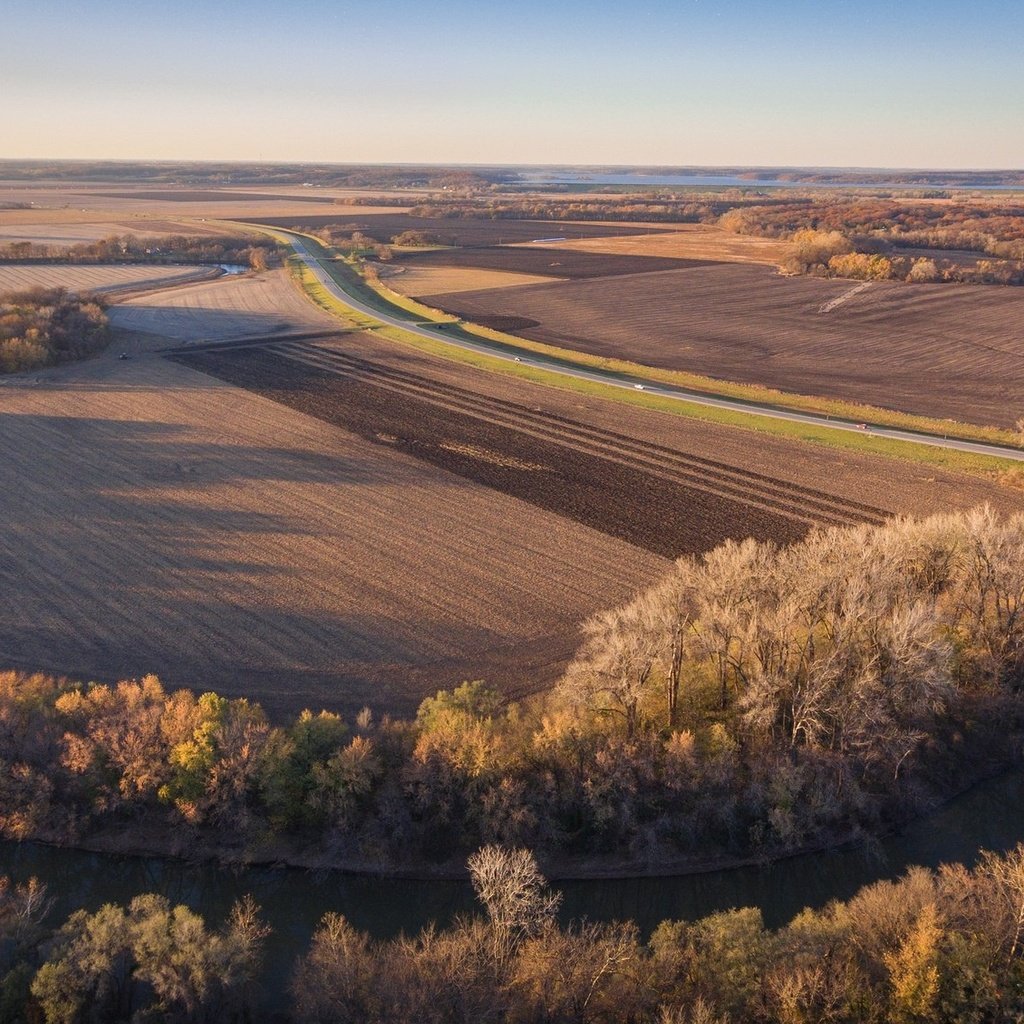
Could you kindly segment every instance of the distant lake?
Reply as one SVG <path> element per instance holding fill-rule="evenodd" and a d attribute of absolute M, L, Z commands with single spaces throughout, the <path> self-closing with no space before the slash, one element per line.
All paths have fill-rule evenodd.
<path fill-rule="evenodd" d="M 521 176 L 523 184 L 550 185 L 596 185 L 655 186 L 692 186 L 737 187 L 750 189 L 769 188 L 860 188 L 916 190 L 926 189 L 1007 190 L 1024 190 L 1024 186 L 1001 184 L 962 184 L 875 182 L 847 182 L 805 181 L 761 178 L 753 179 L 727 175 L 660 174 L 648 174 L 624 172 L 598 173 L 579 172 L 575 174 L 526 173 Z"/>

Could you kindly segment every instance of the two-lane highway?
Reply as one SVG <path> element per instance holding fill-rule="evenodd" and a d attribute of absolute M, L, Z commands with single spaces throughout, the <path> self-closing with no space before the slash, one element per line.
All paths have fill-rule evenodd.
<path fill-rule="evenodd" d="M 872 436 L 1024 462 L 1024 450 L 880 426 L 870 426 L 814 414 L 706 394 L 671 385 L 569 364 L 560 360 L 484 339 L 477 340 L 448 333 L 443 326 L 411 321 L 390 315 L 366 303 L 339 283 L 322 265 L 322 261 L 311 253 L 301 236 L 275 230 L 276 235 L 286 239 L 323 287 L 342 304 L 381 323 L 444 344 L 502 359 L 535 367 L 564 376 L 629 390 L 641 390 L 646 393 L 687 403 L 840 431 L 863 433 L 867 430 Z"/>

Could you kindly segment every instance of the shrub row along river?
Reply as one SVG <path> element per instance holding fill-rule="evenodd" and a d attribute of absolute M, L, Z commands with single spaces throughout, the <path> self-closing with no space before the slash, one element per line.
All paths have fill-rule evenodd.
<path fill-rule="evenodd" d="M 273 930 L 267 952 L 266 976 L 272 1004 L 282 1005 L 285 985 L 297 955 L 306 949 L 315 926 L 326 911 L 342 912 L 355 926 L 381 938 L 417 931 L 432 920 L 443 926 L 457 914 L 475 909 L 469 882 L 379 878 L 281 868 L 235 869 L 154 858 L 112 856 L 38 845 L 0 842 L 0 871 L 21 882 L 34 875 L 46 883 L 55 901 L 53 921 L 61 921 L 76 908 L 94 910 L 106 902 L 126 903 L 140 892 L 156 892 L 199 911 L 212 924 L 222 923 L 235 899 L 249 892 L 255 897 Z M 846 899 L 866 883 L 899 875 L 909 865 L 937 866 L 944 862 L 974 863 L 980 850 L 1004 851 L 1024 840 L 1024 773 L 1014 772 L 981 784 L 932 815 L 873 845 L 796 857 L 767 866 L 739 868 L 686 876 L 557 882 L 564 895 L 563 919 L 635 920 L 646 935 L 663 919 L 693 919 L 730 907 L 759 906 L 769 927 L 781 926 L 806 906 L 820 907 L 832 899 Z"/>

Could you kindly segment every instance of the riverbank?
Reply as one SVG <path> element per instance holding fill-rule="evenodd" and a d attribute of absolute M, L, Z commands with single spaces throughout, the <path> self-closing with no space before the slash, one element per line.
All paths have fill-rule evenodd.
<path fill-rule="evenodd" d="M 866 884 L 897 876 L 913 864 L 934 868 L 944 863 L 974 864 L 981 850 L 1007 851 L 1024 839 L 1024 818 L 1017 811 L 1024 803 L 1024 772 L 1018 770 L 984 781 L 935 812 L 876 842 L 693 874 L 555 879 L 555 886 L 563 895 L 562 920 L 585 917 L 596 921 L 635 920 L 645 934 L 666 918 L 693 920 L 730 907 L 758 906 L 770 927 L 786 923 L 805 907 L 821 907 L 833 899 L 847 899 Z M 356 926 L 380 937 L 414 933 L 431 922 L 443 926 L 474 907 L 472 893 L 464 870 L 460 878 L 393 876 L 351 873 L 318 865 L 232 864 L 63 847 L 31 842 L 0 842 L 0 871 L 21 882 L 35 876 L 48 883 L 58 900 L 55 914 L 127 900 L 143 890 L 163 892 L 218 921 L 235 900 L 250 892 L 263 907 L 265 916 L 279 935 L 311 934 L 322 914 L 331 911 L 345 914 Z"/>
<path fill-rule="evenodd" d="M 321 873 L 383 881 L 464 883 L 469 877 L 464 859 L 455 857 L 441 863 L 406 864 L 333 854 L 308 843 L 304 848 L 281 837 L 256 847 L 227 842 L 223 838 L 153 823 L 136 822 L 105 828 L 71 843 L 46 835 L 26 837 L 22 842 L 65 852 L 144 860 L 153 858 L 180 863 L 182 870 L 197 868 L 237 872 L 286 871 Z M 884 846 L 898 847 L 906 835 L 943 830 L 942 821 L 962 815 L 961 806 L 984 801 L 988 792 L 1018 791 L 1024 801 L 1024 772 L 1018 762 L 966 782 L 944 799 L 874 835 L 855 830 L 818 842 L 738 856 L 681 856 L 642 861 L 634 858 L 589 856 L 575 857 L 541 856 L 537 859 L 546 878 L 559 883 L 621 882 L 691 878 L 741 871 L 769 871 L 788 862 L 800 862 L 827 855 L 873 858 Z M 1024 820 L 1019 834 L 1011 827 L 1006 843 L 996 843 L 999 850 L 1024 841 Z M 920 862 L 936 867 L 927 859 Z"/>

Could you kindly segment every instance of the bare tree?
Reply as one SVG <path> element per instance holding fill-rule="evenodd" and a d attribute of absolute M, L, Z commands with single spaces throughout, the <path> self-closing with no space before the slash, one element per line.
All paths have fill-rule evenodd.
<path fill-rule="evenodd" d="M 474 890 L 486 910 L 492 933 L 495 963 L 500 967 L 506 966 L 519 945 L 527 938 L 538 933 L 553 919 L 561 903 L 561 894 L 550 891 L 531 851 L 524 849 L 506 850 L 494 845 L 482 847 L 467 860 Z"/>
<path fill-rule="evenodd" d="M 622 607 L 597 614 L 584 625 L 585 640 L 576 658 L 567 671 L 562 686 L 562 694 L 569 702 L 601 714 L 615 714 L 624 720 L 627 737 L 633 737 L 640 723 L 640 711 L 652 673 L 672 643 L 672 608 L 657 591 L 647 591 Z"/>

